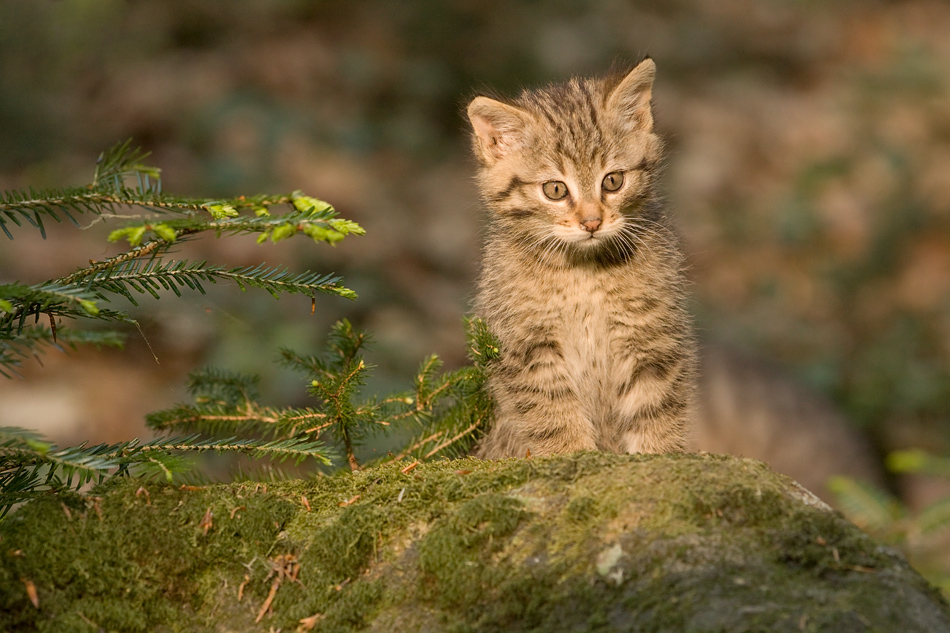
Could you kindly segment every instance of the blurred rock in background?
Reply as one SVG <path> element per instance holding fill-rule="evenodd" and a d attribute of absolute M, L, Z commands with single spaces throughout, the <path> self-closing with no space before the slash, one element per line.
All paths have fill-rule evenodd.
<path fill-rule="evenodd" d="M 328 298 L 312 317 L 308 300 L 216 290 L 159 306 L 146 298 L 137 314 L 159 365 L 134 330 L 127 351 L 80 352 L 25 368 L 26 380 L 0 382 L 0 423 L 38 427 L 40 420 L 62 420 L 57 439 L 118 440 L 141 434 L 140 416 L 182 398 L 183 375 L 204 363 L 262 374 L 266 397 L 287 403 L 304 395 L 300 379 L 266 363 L 280 345 L 315 348 L 329 324 L 344 315 L 375 335 L 376 390 L 405 386 L 416 364 L 435 351 L 451 366 L 465 362 L 462 325 L 478 264 L 482 212 L 473 187 L 463 106 L 481 89 L 511 95 L 521 87 L 631 64 L 649 53 L 658 63 L 655 103 L 659 128 L 668 140 L 667 196 L 687 245 L 702 337 L 764 359 L 842 410 L 845 435 L 869 438 L 878 453 L 912 445 L 946 453 L 950 428 L 950 37 L 950 5 L 931 1 L 790 3 L 758 0 L 509 3 L 498 0 L 326 2 L 243 0 L 222 3 L 176 0 L 156 3 L 60 1 L 0 3 L 0 189 L 84 184 L 100 151 L 128 137 L 153 152 L 151 163 L 163 168 L 165 189 L 184 195 L 225 196 L 299 189 L 328 201 L 368 231 L 330 251 L 301 242 L 288 249 L 237 241 L 195 243 L 181 247 L 203 258 L 234 266 L 258 262 L 340 273 L 361 298 L 354 303 Z M 83 232 L 56 226 L 45 243 L 26 228 L 0 243 L 0 280 L 31 282 L 69 272 L 80 262 L 109 255 L 105 226 L 98 224 Z M 805 432 L 792 422 L 775 427 L 791 434 Z"/>

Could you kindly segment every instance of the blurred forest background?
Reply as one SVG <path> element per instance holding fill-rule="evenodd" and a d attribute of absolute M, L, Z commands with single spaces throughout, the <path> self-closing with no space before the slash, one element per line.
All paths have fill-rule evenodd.
<path fill-rule="evenodd" d="M 464 106 L 481 89 L 512 95 L 522 87 L 603 71 L 651 55 L 659 65 L 654 99 L 658 128 L 669 143 L 665 191 L 688 253 L 702 337 L 764 357 L 836 402 L 882 451 L 912 446 L 950 452 L 950 28 L 950 4 L 930 0 L 884 1 L 675 0 L 666 2 L 606 1 L 259 0 L 138 2 L 123 0 L 0 0 L 0 189 L 86 184 L 99 152 L 126 138 L 154 153 L 148 163 L 162 168 L 166 192 L 209 197 L 298 190 L 326 200 L 368 231 L 329 250 L 304 240 L 280 247 L 233 239 L 184 245 L 190 256 L 234 266 L 261 262 L 341 274 L 360 300 L 326 299 L 311 316 L 309 299 L 223 289 L 160 304 L 145 297 L 135 313 L 160 364 L 134 329 L 125 351 L 51 353 L 24 368 L 25 380 L 0 381 L 0 424 L 38 427 L 61 442 L 121 440 L 146 435 L 140 417 L 184 398 L 184 375 L 205 363 L 262 375 L 265 399 L 288 404 L 304 395 L 301 379 L 271 363 L 280 344 L 307 352 L 318 347 L 330 323 L 345 316 L 374 334 L 377 389 L 403 388 L 424 356 L 435 351 L 452 367 L 465 362 L 463 324 L 477 271 L 483 218 L 475 190 Z M 22 228 L 12 241 L 0 236 L 0 281 L 36 282 L 68 273 L 87 259 L 108 256 L 107 225 L 97 224 L 80 233 L 71 227 L 52 227 L 47 241 Z"/>

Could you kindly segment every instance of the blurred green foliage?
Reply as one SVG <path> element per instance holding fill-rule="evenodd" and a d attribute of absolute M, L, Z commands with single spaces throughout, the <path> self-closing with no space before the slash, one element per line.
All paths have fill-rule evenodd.
<path fill-rule="evenodd" d="M 946 546 L 950 543 L 950 497 L 943 497 L 918 510 L 913 510 L 893 495 L 872 485 L 845 477 L 835 477 L 829 484 L 837 499 L 842 512 L 853 522 L 876 538 L 901 549 L 916 568 L 943 591 L 944 595 L 950 596 L 950 557 Z M 893 473 L 919 475 L 947 479 L 950 475 L 950 458 L 930 454 L 920 450 L 893 451 L 887 458 L 887 466 Z"/>

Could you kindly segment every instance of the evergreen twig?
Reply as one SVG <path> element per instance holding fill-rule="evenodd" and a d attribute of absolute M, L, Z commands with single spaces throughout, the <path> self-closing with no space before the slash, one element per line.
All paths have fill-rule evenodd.
<path fill-rule="evenodd" d="M 0 284 L 0 373 L 9 377 L 24 358 L 40 354 L 41 340 L 28 334 L 43 313 L 49 317 L 54 336 L 61 319 L 93 319 L 137 323 L 123 311 L 102 306 L 115 294 L 137 306 L 134 292 L 158 298 L 163 290 L 179 295 L 182 288 L 204 292 L 203 284 L 230 280 L 243 291 L 255 286 L 277 297 L 282 294 L 302 294 L 314 298 L 319 292 L 353 299 L 357 295 L 342 285 L 339 276 L 306 272 L 297 274 L 264 265 L 229 268 L 204 262 L 165 261 L 161 258 L 175 242 L 209 232 L 214 235 L 257 234 L 259 242 L 268 239 L 277 242 L 301 233 L 318 242 L 334 244 L 348 235 L 364 233 L 359 225 L 338 217 L 331 205 L 298 192 L 279 195 L 242 196 L 229 200 L 173 197 L 162 192 L 160 169 L 143 164 L 149 154 L 125 141 L 101 154 L 90 186 L 39 191 L 35 189 L 0 192 L 0 227 L 9 239 L 14 239 L 9 225 L 37 227 L 45 238 L 44 219 L 62 222 L 65 217 L 78 227 L 77 215 L 96 215 L 96 221 L 130 220 L 124 226 L 111 232 L 110 241 L 127 240 L 128 250 L 52 280 L 31 285 L 16 282 Z M 274 207 L 289 206 L 289 213 L 274 213 Z M 138 209 L 131 215 L 119 215 L 122 209 Z"/>
<path fill-rule="evenodd" d="M 217 236 L 257 233 L 259 241 L 278 242 L 298 234 L 332 245 L 350 234 L 363 234 L 360 226 L 338 217 L 331 205 L 297 191 L 283 195 L 242 196 L 228 200 L 174 197 L 162 192 L 161 171 L 144 163 L 149 154 L 126 141 L 99 155 L 91 184 L 85 187 L 0 192 L 0 228 L 8 239 L 14 239 L 14 227 L 34 227 L 46 238 L 45 222 L 69 220 L 76 227 L 88 228 L 99 222 L 126 222 L 109 234 L 109 241 L 127 240 L 127 250 L 51 280 L 35 284 L 0 282 L 0 375 L 11 377 L 25 358 L 39 357 L 45 348 L 92 344 L 121 346 L 122 335 L 115 331 L 82 331 L 63 324 L 91 319 L 138 324 L 126 311 L 104 306 L 118 296 L 137 306 L 135 294 L 147 294 L 159 300 L 167 290 L 180 297 L 182 288 L 204 293 L 204 284 L 230 281 L 242 290 L 257 287 L 276 297 L 285 294 L 302 294 L 313 298 L 320 292 L 352 299 L 356 296 L 334 274 L 296 273 L 262 264 L 233 268 L 201 262 L 167 261 L 162 257 L 179 241 L 207 233 Z M 135 470 L 170 477 L 188 467 L 178 455 L 194 451 L 240 452 L 277 461 L 311 459 L 328 465 L 334 453 L 318 439 L 326 414 L 308 410 L 279 411 L 256 404 L 254 390 L 246 390 L 241 398 L 209 403 L 195 412 L 183 407 L 156 419 L 155 428 L 172 429 L 172 419 L 210 428 L 217 436 L 188 435 L 106 445 L 57 448 L 29 430 L 0 427 L 0 516 L 15 505 L 47 490 L 76 488 Z M 267 439 L 234 437 L 235 429 L 271 436 Z M 77 218 L 92 215 L 94 219 L 82 227 Z"/>
<path fill-rule="evenodd" d="M 441 374 L 441 361 L 434 355 L 424 360 L 415 379 L 413 392 L 393 394 L 381 399 L 360 399 L 359 390 L 371 368 L 361 355 L 369 337 L 344 320 L 332 326 L 324 353 L 307 357 L 288 349 L 281 350 L 280 363 L 307 375 L 314 406 L 305 409 L 268 407 L 257 403 L 256 379 L 214 369 L 193 373 L 189 386 L 194 402 L 149 415 L 148 422 L 153 429 L 164 431 L 200 431 L 204 433 L 240 433 L 254 430 L 271 434 L 275 437 L 323 438 L 329 445 L 338 447 L 351 471 L 363 468 L 358 451 L 369 437 L 402 425 L 416 425 L 423 430 L 399 455 L 378 459 L 375 463 L 397 461 L 410 456 L 422 460 L 461 454 L 469 450 L 484 432 L 491 417 L 491 402 L 484 388 L 486 366 L 498 353 L 496 342 L 479 319 L 467 321 L 472 366 Z"/>

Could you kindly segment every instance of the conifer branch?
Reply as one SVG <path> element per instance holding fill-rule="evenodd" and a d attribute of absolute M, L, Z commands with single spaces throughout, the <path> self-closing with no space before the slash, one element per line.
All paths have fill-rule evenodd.
<path fill-rule="evenodd" d="M 147 294 L 157 299 L 168 291 L 180 297 L 182 288 L 205 293 L 205 284 L 231 281 L 243 291 L 252 286 L 274 295 L 301 294 L 314 298 L 318 292 L 355 299 L 337 276 L 256 265 L 233 268 L 201 262 L 163 261 L 163 256 L 178 242 L 208 233 L 217 237 L 248 233 L 276 243 L 299 234 L 332 246 L 348 235 L 364 233 L 359 225 L 339 217 L 331 205 L 297 191 L 288 194 L 245 196 L 229 199 L 181 198 L 162 193 L 161 171 L 144 163 L 149 154 L 126 141 L 99 155 L 91 184 L 85 187 L 0 192 L 0 227 L 9 240 L 14 238 L 13 227 L 33 226 L 46 238 L 45 222 L 67 220 L 80 229 L 116 219 L 126 223 L 109 234 L 109 241 L 127 240 L 129 249 L 58 278 L 32 285 L 16 282 L 0 284 L 0 374 L 10 377 L 25 358 L 38 357 L 43 348 L 82 344 L 121 345 L 122 337 L 116 332 L 85 332 L 62 326 L 61 320 L 94 319 L 138 324 L 126 312 L 102 306 L 118 295 L 136 306 L 136 295 Z M 57 448 L 28 431 L 0 428 L 0 516 L 14 504 L 47 490 L 71 488 L 132 472 L 156 472 L 167 478 L 190 468 L 179 455 L 194 451 L 240 452 L 277 461 L 310 459 L 328 465 L 334 453 L 318 437 L 333 426 L 326 411 L 314 409 L 276 409 L 258 404 L 253 381 L 208 371 L 194 384 L 204 392 L 191 407 L 185 405 L 149 417 L 152 425 L 163 430 L 202 429 L 218 436 L 186 435 L 142 443 L 137 440 L 110 445 Z M 354 387 L 340 384 L 340 402 L 348 401 Z M 374 415 L 374 410 L 357 407 L 347 411 L 360 417 Z M 96 219 L 82 227 L 76 218 L 92 214 Z M 236 438 L 235 431 L 267 436 Z M 41 315 L 48 319 L 49 327 L 40 324 Z"/>
<path fill-rule="evenodd" d="M 0 227 L 10 240 L 14 237 L 7 224 L 35 226 L 45 238 L 44 218 L 62 222 L 64 218 L 79 226 L 75 215 L 94 214 L 98 220 L 119 219 L 119 208 L 140 209 L 141 214 L 121 217 L 133 220 L 109 234 L 110 241 L 127 240 L 130 249 L 49 281 L 32 285 L 13 282 L 0 285 L 0 375 L 9 376 L 22 357 L 38 355 L 39 343 L 25 333 L 32 327 L 27 318 L 47 314 L 53 330 L 59 327 L 57 319 L 95 319 L 136 324 L 135 320 L 120 310 L 102 308 L 109 294 L 119 295 L 136 306 L 135 294 L 148 294 L 157 299 L 165 290 L 180 296 L 182 287 L 204 293 L 204 284 L 227 280 L 236 284 L 243 291 L 255 286 L 278 298 L 281 294 L 301 294 L 314 298 L 318 292 L 353 299 L 357 295 L 343 286 L 338 275 L 308 272 L 296 273 L 263 265 L 230 268 L 205 262 L 165 261 L 161 257 L 177 242 L 206 232 L 214 235 L 257 234 L 259 242 L 269 239 L 275 243 L 298 234 L 332 245 L 348 235 L 364 233 L 358 224 L 339 218 L 331 205 L 297 191 L 288 194 L 245 196 L 229 199 L 179 198 L 162 193 L 160 169 L 143 164 L 149 154 L 124 142 L 101 154 L 90 186 L 40 191 L 33 189 L 0 193 Z M 289 213 L 274 213 L 275 207 L 289 206 Z M 13 349 L 28 349 L 28 354 L 20 354 Z"/>
<path fill-rule="evenodd" d="M 169 481 L 173 474 L 189 467 L 174 454 L 192 452 L 240 452 L 255 458 L 267 457 L 280 463 L 289 459 L 297 464 L 310 458 L 322 464 L 329 464 L 333 454 L 319 441 L 292 438 L 268 441 L 256 439 L 206 438 L 196 435 L 161 438 L 143 443 L 136 440 L 109 445 L 103 444 L 90 447 L 84 445 L 58 449 L 35 432 L 20 428 L 0 427 L 0 518 L 14 505 L 48 490 L 77 489 L 90 482 L 101 483 L 118 474 L 127 474 L 133 470 L 155 468 Z"/>
<path fill-rule="evenodd" d="M 327 414 L 311 409 L 291 409 L 283 410 L 250 403 L 244 407 L 238 408 L 219 403 L 211 403 L 200 405 L 179 405 L 174 408 L 149 414 L 146 418 L 149 427 L 158 431 L 166 431 L 174 429 L 191 429 L 214 435 L 229 432 L 241 432 L 254 431 L 258 433 L 278 437 L 294 436 L 300 434 L 316 437 L 326 425 Z"/>
<path fill-rule="evenodd" d="M 302 355 L 288 349 L 281 349 L 280 359 L 283 364 L 308 375 L 308 390 L 316 405 L 305 409 L 277 409 L 256 403 L 256 379 L 217 370 L 206 370 L 193 375 L 189 385 L 194 402 L 148 416 L 149 425 L 158 431 L 192 429 L 215 434 L 252 432 L 272 434 L 276 437 L 320 437 L 338 447 L 350 471 L 362 468 L 358 455 L 361 444 L 370 436 L 407 423 L 420 425 L 426 432 L 397 457 L 378 461 L 389 461 L 411 455 L 424 460 L 467 450 L 484 430 L 490 415 L 490 401 L 484 391 L 484 361 L 456 371 L 439 374 L 442 362 L 434 355 L 424 360 L 414 381 L 415 390 L 413 394 L 396 393 L 383 398 L 360 399 L 359 390 L 370 367 L 360 354 L 369 338 L 344 319 L 332 326 L 323 354 Z M 475 357 L 491 359 L 494 341 L 476 321 L 468 323 Z"/>
<path fill-rule="evenodd" d="M 101 273 L 116 269 L 120 266 L 132 261 L 142 259 L 146 257 L 168 249 L 171 243 L 158 239 L 132 248 L 128 251 L 106 259 L 90 263 L 88 267 L 79 269 L 73 273 L 55 280 L 55 283 L 66 285 L 76 284 Z"/>
<path fill-rule="evenodd" d="M 38 357 L 41 349 L 49 347 L 62 351 L 67 347 L 74 349 L 81 345 L 92 345 L 96 347 L 106 347 L 123 348 L 125 337 L 120 333 L 109 330 L 105 331 L 87 331 L 59 328 L 54 332 L 48 327 L 31 327 L 23 330 L 22 334 L 15 336 L 13 332 L 0 331 L 0 375 L 10 379 L 24 360 L 30 357 Z"/>
<path fill-rule="evenodd" d="M 424 455 L 424 459 L 429 459 L 444 449 L 475 433 L 483 424 L 483 419 L 476 419 L 472 424 L 453 437 L 437 445 L 431 449 Z"/>
<path fill-rule="evenodd" d="M 198 435 L 182 437 L 165 438 L 144 444 L 137 444 L 134 440 L 118 448 L 109 455 L 118 461 L 130 460 L 135 456 L 157 452 L 178 451 L 204 452 L 208 451 L 223 452 L 241 452 L 256 458 L 269 456 L 281 462 L 290 459 L 299 464 L 303 459 L 312 458 L 326 464 L 330 464 L 330 457 L 321 442 L 293 438 L 271 441 L 230 437 L 222 439 L 204 438 Z"/>
<path fill-rule="evenodd" d="M 475 443 L 487 430 L 492 414 L 493 404 L 484 386 L 487 376 L 487 367 L 499 355 L 498 344 L 481 319 L 469 318 L 465 321 L 468 343 L 468 356 L 472 364 L 454 371 L 438 375 L 441 364 L 435 356 L 423 361 L 415 381 L 417 412 L 412 417 L 423 426 L 421 434 L 411 441 L 408 447 L 394 457 L 381 460 L 384 464 L 409 457 L 426 460 L 441 456 L 458 456 L 471 449 Z"/>

